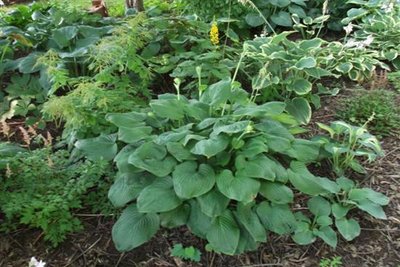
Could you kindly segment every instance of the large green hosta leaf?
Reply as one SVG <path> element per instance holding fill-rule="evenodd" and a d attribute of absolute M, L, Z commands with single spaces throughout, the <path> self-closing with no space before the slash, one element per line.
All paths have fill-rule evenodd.
<path fill-rule="evenodd" d="M 85 139 L 80 140 L 75 143 L 75 147 L 76 147 L 83 152 L 85 156 L 94 161 L 103 159 L 104 160 L 113 160 L 118 150 L 116 142 L 116 135 L 103 135 L 95 138 Z"/>
<path fill-rule="evenodd" d="M 266 120 L 261 123 L 254 126 L 256 129 L 263 132 L 263 137 L 265 138 L 267 146 L 272 150 L 276 152 L 283 152 L 291 148 L 291 142 L 295 139 L 293 135 L 289 132 L 289 130 L 280 123 L 275 121 L 270 120 Z"/>
<path fill-rule="evenodd" d="M 296 230 L 297 224 L 296 220 L 288 205 L 275 204 L 271 204 L 265 201 L 260 203 L 257 209 L 257 213 L 260 219 L 266 228 L 267 229 L 280 235 L 292 233 Z"/>
<path fill-rule="evenodd" d="M 221 152 L 227 148 L 229 144 L 229 138 L 226 138 L 228 137 L 221 135 L 219 135 L 206 140 L 202 140 L 198 142 L 197 142 L 193 149 L 190 151 L 194 154 L 207 156 L 205 157 L 210 158 Z"/>
<path fill-rule="evenodd" d="M 237 204 L 237 209 L 235 213 L 234 213 L 239 223 L 241 223 L 246 230 L 254 240 L 254 241 L 259 242 L 266 242 L 267 238 L 266 233 L 266 231 L 264 227 L 260 221 L 259 218 L 252 208 L 253 204 L 249 204 L 245 205 L 241 203 Z"/>
<path fill-rule="evenodd" d="M 230 98 L 232 94 L 231 90 L 232 84 L 231 86 L 232 81 L 229 79 L 225 80 L 223 80 L 209 86 L 202 95 L 200 99 L 200 101 L 204 103 L 209 104 L 212 106 L 216 107 L 224 103 Z"/>
<path fill-rule="evenodd" d="M 173 182 L 174 188 L 176 193 L 179 197 L 189 199 L 200 196 L 206 193 L 212 189 L 215 183 L 215 175 L 214 171 L 212 167 L 206 164 L 202 164 L 198 165 L 195 161 L 188 161 L 176 166 L 176 167 L 173 173 Z"/>
<path fill-rule="evenodd" d="M 151 100 L 150 105 L 153 111 L 157 116 L 161 118 L 165 118 L 173 120 L 180 120 L 184 118 L 185 114 L 185 109 L 186 103 L 181 99 L 177 99 L 175 95 L 175 98 L 163 99 Z"/>
<path fill-rule="evenodd" d="M 136 167 L 128 162 L 130 156 L 137 148 L 137 146 L 133 145 L 128 145 L 121 149 L 119 153 L 115 156 L 114 161 L 115 162 L 119 172 L 124 173 L 134 173 L 143 172 L 142 170 Z"/>
<path fill-rule="evenodd" d="M 165 212 L 159 214 L 161 222 L 161 226 L 168 228 L 175 228 L 186 224 L 188 220 L 190 212 L 190 206 L 187 204 L 182 204 L 182 205 L 178 207 L 173 210 Z"/>
<path fill-rule="evenodd" d="M 215 136 L 219 135 L 221 133 L 225 133 L 229 134 L 238 133 L 244 132 L 249 125 L 251 125 L 251 121 L 240 121 L 230 124 L 226 125 L 222 123 L 222 125 L 217 125 L 219 124 L 214 125 L 214 127 L 213 131 L 211 135 L 212 137 Z"/>
<path fill-rule="evenodd" d="M 164 212 L 172 210 L 181 205 L 182 201 L 177 197 L 173 188 L 172 178 L 168 176 L 167 177 L 155 179 L 153 183 L 142 190 L 138 197 L 137 202 L 137 207 L 140 212 L 145 213 L 160 212 Z"/>
<path fill-rule="evenodd" d="M 213 220 L 207 234 L 207 239 L 212 247 L 215 251 L 230 255 L 234 255 L 238 245 L 240 236 L 240 231 L 238 226 L 233 216 L 231 211 L 225 209 L 225 212 L 219 216 L 214 219 Z"/>
<path fill-rule="evenodd" d="M 188 203 L 190 203 L 190 213 L 187 225 L 192 233 L 202 238 L 206 238 L 206 236 L 209 230 L 211 223 L 211 217 L 208 216 L 202 212 L 197 200 L 192 200 Z"/>
<path fill-rule="evenodd" d="M 292 144 L 290 149 L 284 152 L 286 154 L 300 161 L 308 163 L 309 162 L 313 162 L 317 160 L 319 156 L 320 152 L 320 145 L 316 142 L 311 141 L 303 139 L 295 139 L 293 143 Z"/>
<path fill-rule="evenodd" d="M 124 210 L 122 214 L 114 225 L 112 231 L 112 237 L 116 247 L 120 251 L 128 251 L 133 249 L 139 246 L 148 241 L 156 234 L 159 229 L 160 225 L 160 221 L 158 215 L 153 213 L 149 214 L 144 214 L 139 212 L 136 205 L 131 205 Z"/>
<path fill-rule="evenodd" d="M 52 40 L 54 40 L 59 47 L 61 49 L 65 47 L 69 46 L 70 42 L 77 34 L 79 30 L 78 27 L 74 26 L 68 26 L 60 28 L 59 28 L 53 31 Z"/>
<path fill-rule="evenodd" d="M 108 197 L 113 205 L 116 207 L 122 207 L 131 201 L 136 199 L 139 195 L 142 190 L 149 185 L 154 181 L 155 177 L 148 173 L 123 173 L 119 172 L 117 176 L 116 180 L 109 190 Z"/>
<path fill-rule="evenodd" d="M 236 109 L 233 114 L 236 116 L 248 116 L 255 117 L 266 118 L 270 116 L 279 115 L 284 112 L 286 104 L 283 102 L 269 102 L 262 105 L 253 105 L 255 106 L 250 105 L 250 104 L 245 107 L 241 107 Z"/>
<path fill-rule="evenodd" d="M 152 142 L 148 142 L 143 144 L 129 157 L 128 162 L 133 165 L 137 167 L 147 171 L 159 177 L 164 177 L 170 174 L 174 168 L 176 164 L 176 160 L 172 157 L 167 155 L 167 151 L 165 146 L 159 145 Z"/>
<path fill-rule="evenodd" d="M 286 109 L 289 113 L 295 117 L 298 122 L 305 125 L 309 123 L 311 119 L 312 112 L 311 107 L 308 101 L 304 98 L 296 97 L 287 103 Z"/>
<path fill-rule="evenodd" d="M 282 184 L 278 182 L 272 182 L 265 181 L 261 182 L 260 193 L 263 196 L 267 199 L 274 203 L 279 204 L 283 204 L 292 203 L 293 201 L 294 195 L 291 189 L 283 184 Z"/>
<path fill-rule="evenodd" d="M 254 178 L 260 178 L 272 181 L 274 181 L 276 177 L 275 171 L 277 167 L 277 163 L 269 158 L 263 155 L 259 155 L 254 158 L 247 160 L 242 156 L 238 156 L 236 159 L 235 166 L 237 170 L 237 175 Z"/>
<path fill-rule="evenodd" d="M 229 198 L 236 200 L 241 202 L 248 203 L 254 200 L 258 193 L 260 186 L 260 182 L 254 179 L 247 177 L 238 175 L 234 176 L 230 170 L 224 170 L 216 177 L 217 186 L 221 193 L 222 193 Z"/>
<path fill-rule="evenodd" d="M 338 185 L 334 182 L 326 178 L 317 177 L 310 173 L 304 163 L 298 162 L 293 161 L 290 166 L 288 173 L 289 179 L 293 186 L 297 189 L 303 193 L 314 196 L 326 193 L 338 193 L 340 189 Z"/>
<path fill-rule="evenodd" d="M 209 216 L 210 217 L 214 217 L 220 215 L 221 213 L 225 211 L 230 201 L 231 200 L 227 198 L 216 189 L 214 187 L 214 189 L 203 195 L 197 198 L 198 202 L 203 213 Z"/>

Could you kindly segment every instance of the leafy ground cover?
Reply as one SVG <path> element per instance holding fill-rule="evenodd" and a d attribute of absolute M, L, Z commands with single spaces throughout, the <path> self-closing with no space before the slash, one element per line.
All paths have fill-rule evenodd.
<path fill-rule="evenodd" d="M 126 10 L 121 2 L 107 2 L 111 16 L 104 18 L 97 14 L 88 14 L 86 2 L 49 1 L 17 6 L 0 13 L 0 127 L 0 196 L 1 266 L 25 266 L 33 255 L 51 266 L 389 266 L 399 266 L 399 163 L 398 71 L 399 51 L 395 45 L 399 32 L 397 27 L 400 11 L 396 1 L 345 1 L 340 5 L 324 1 L 227 1 L 228 10 L 222 8 L 224 1 L 195 3 L 183 1 L 145 1 L 146 11 Z"/>

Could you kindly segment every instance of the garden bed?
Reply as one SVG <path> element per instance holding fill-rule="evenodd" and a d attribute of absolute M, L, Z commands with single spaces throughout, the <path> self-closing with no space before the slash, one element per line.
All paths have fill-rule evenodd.
<path fill-rule="evenodd" d="M 205 247 L 205 242 L 195 237 L 185 228 L 181 228 L 174 230 L 164 230 L 148 243 L 128 253 L 119 253 L 115 248 L 111 238 L 111 229 L 115 221 L 111 218 L 98 214 L 85 213 L 84 209 L 76 212 L 78 217 L 84 221 L 85 230 L 68 236 L 68 239 L 57 248 L 51 249 L 43 239 L 40 231 L 21 229 L 0 238 L 0 265 L 5 267 L 24 266 L 32 255 L 47 262 L 49 267 L 56 266 L 90 267 L 95 266 L 118 266 L 122 267 L 135 266 L 144 266 L 148 267 L 159 266 L 165 267 L 172 266 L 212 266 L 216 267 L 233 266 L 247 266 L 251 267 L 272 266 L 316 266 L 325 258 L 342 257 L 343 266 L 348 267 L 370 266 L 375 267 L 397 267 L 400 262 L 400 142 L 399 136 L 389 136 L 381 139 L 385 155 L 374 163 L 367 166 L 368 175 L 359 177 L 359 182 L 390 197 L 391 201 L 385 209 L 388 219 L 384 221 L 374 219 L 361 213 L 356 215 L 360 222 L 362 232 L 360 236 L 350 243 L 341 238 L 336 251 L 320 241 L 308 246 L 298 246 L 289 238 L 281 237 L 271 234 L 267 243 L 261 246 L 257 251 L 238 256 L 225 256 L 203 251 L 200 263 L 184 262 L 178 258 L 171 257 L 171 248 L 177 243 L 200 248 Z M 314 112 L 313 121 L 324 122 L 332 121 L 335 116 L 338 104 L 352 94 L 352 90 L 348 90 L 336 97 L 325 98 L 323 108 Z"/>

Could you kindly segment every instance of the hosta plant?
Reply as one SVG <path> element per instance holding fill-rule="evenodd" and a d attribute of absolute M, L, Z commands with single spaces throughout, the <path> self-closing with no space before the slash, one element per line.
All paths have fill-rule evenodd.
<path fill-rule="evenodd" d="M 120 128 L 116 134 L 78 141 L 75 146 L 92 159 L 114 159 L 118 172 L 115 182 L 109 191 L 109 198 L 116 207 L 126 207 L 112 229 L 112 236 L 118 250 L 127 251 L 139 246 L 152 238 L 161 227 L 172 228 L 186 225 L 192 233 L 208 241 L 208 248 L 220 253 L 232 255 L 255 249 L 262 242 L 266 242 L 269 231 L 281 235 L 291 235 L 298 244 L 309 244 L 319 237 L 332 246 L 336 246 L 337 237 L 332 224 L 336 211 L 332 213 L 333 205 L 343 212 L 336 216 L 336 226 L 347 239 L 355 238 L 356 234 L 349 234 L 347 224 L 355 225 L 355 220 L 346 218 L 348 210 L 357 207 L 383 219 L 381 205 L 387 204 L 387 197 L 368 189 L 359 189 L 352 185 L 344 188 L 339 181 L 313 175 L 306 166 L 320 160 L 321 146 L 319 142 L 298 138 L 296 134 L 303 131 L 292 116 L 285 112 L 285 102 L 270 102 L 260 105 L 254 104 L 239 84 L 230 80 L 224 80 L 210 86 L 200 95 L 199 100 L 187 99 L 181 95 L 165 94 L 150 102 L 150 108 L 122 114 L 109 114 L 106 118 Z M 300 204 L 295 196 L 299 192 L 308 198 L 309 213 L 293 213 L 291 208 L 294 203 Z"/>
<path fill-rule="evenodd" d="M 319 97 L 315 89 L 322 78 L 338 78 L 342 76 L 346 76 L 355 81 L 360 82 L 371 77 L 377 66 L 388 69 L 386 65 L 379 61 L 379 52 L 363 47 L 356 47 L 349 43 L 343 44 L 339 42 L 328 42 L 320 38 L 293 41 L 289 39 L 293 32 L 283 32 L 283 33 L 267 37 L 258 37 L 253 40 L 245 42 L 242 55 L 244 68 L 253 78 L 252 83 L 253 90 L 257 91 L 258 99 L 262 101 L 279 99 L 287 101 L 287 109 L 299 122 L 308 123 L 311 117 L 311 110 L 310 103 L 319 108 L 320 104 Z"/>

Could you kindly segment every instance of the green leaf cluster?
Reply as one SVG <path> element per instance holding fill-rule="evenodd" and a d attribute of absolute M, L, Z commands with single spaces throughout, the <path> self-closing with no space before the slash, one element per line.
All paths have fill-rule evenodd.
<path fill-rule="evenodd" d="M 1 220 L 0 232 L 7 232 L 13 230 L 17 227 L 23 225 L 33 228 L 38 228 L 43 231 L 45 240 L 56 246 L 65 239 L 68 234 L 78 231 L 83 229 L 81 221 L 74 214 L 74 209 L 81 208 L 83 203 L 104 207 L 108 206 L 104 200 L 106 195 L 86 195 L 90 189 L 104 183 L 101 178 L 110 171 L 110 165 L 104 161 L 91 162 L 87 161 L 70 162 L 69 153 L 63 150 L 52 153 L 50 149 L 39 149 L 31 152 L 25 151 L 18 147 L 7 144 L 1 143 L 0 148 L 1 155 L 0 162 L 0 211 L 4 216 Z"/>
<path fill-rule="evenodd" d="M 348 211 L 357 207 L 378 218 L 384 219 L 382 207 L 389 201 L 386 197 L 369 189 L 361 189 L 346 178 L 335 180 L 316 176 L 308 170 L 307 165 L 317 162 L 326 156 L 321 142 L 299 138 L 294 135 L 300 131 L 299 124 L 286 110 L 285 102 L 270 102 L 260 105 L 251 102 L 248 95 L 239 84 L 230 80 L 223 80 L 209 86 L 202 94 L 199 100 L 186 98 L 181 95 L 164 94 L 151 101 L 148 109 L 122 114 L 108 114 L 107 119 L 118 127 L 117 141 L 110 136 L 105 147 L 105 137 L 81 140 L 75 145 L 89 157 L 109 159 L 113 156 L 118 169 L 117 177 L 109 192 L 109 198 L 116 207 L 126 207 L 113 228 L 113 239 L 118 250 L 125 251 L 133 249 L 148 241 L 162 227 L 172 228 L 186 225 L 192 233 L 207 240 L 209 248 L 217 252 L 232 255 L 256 249 L 261 242 L 266 242 L 268 234 L 290 235 L 298 244 L 309 244 L 320 238 L 335 248 L 337 241 L 337 235 L 333 228 L 333 217 L 337 229 L 348 241 L 358 235 L 356 220 L 346 217 Z M 308 209 L 312 215 L 292 212 L 292 207 L 295 203 L 294 192 L 299 192 L 309 198 Z M 116 146 L 122 147 L 119 152 L 115 151 Z"/>

